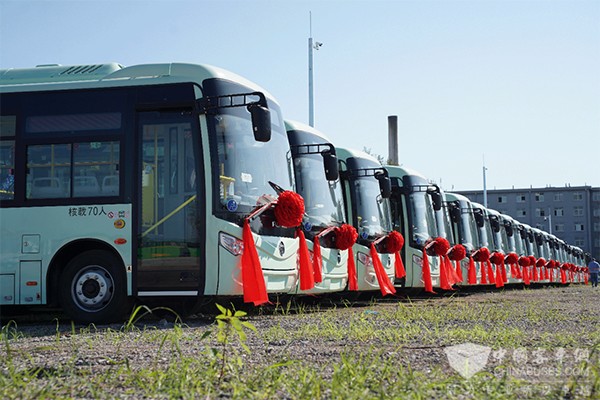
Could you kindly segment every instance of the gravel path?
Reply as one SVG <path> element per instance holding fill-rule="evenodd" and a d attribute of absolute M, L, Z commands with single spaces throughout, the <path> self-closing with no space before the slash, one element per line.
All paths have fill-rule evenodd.
<path fill-rule="evenodd" d="M 238 351 L 248 366 L 263 367 L 290 360 L 299 360 L 323 369 L 324 373 L 345 354 L 367 354 L 376 351 L 383 357 L 394 358 L 397 362 L 414 370 L 426 372 L 438 369 L 449 375 L 458 373 L 449 363 L 448 349 L 467 343 L 485 346 L 488 352 L 485 370 L 494 374 L 510 366 L 513 376 L 534 381 L 551 381 L 565 378 L 566 368 L 576 369 L 583 362 L 598 362 L 593 349 L 600 344 L 600 290 L 587 286 L 574 285 L 567 287 L 560 287 L 465 293 L 428 298 L 400 298 L 357 301 L 351 306 L 342 302 L 323 302 L 320 306 L 301 304 L 287 309 L 285 302 L 281 306 L 252 311 L 246 319 L 256 327 L 257 333 L 249 332 L 246 343 L 251 352 Z M 3 317 L 4 340 L 0 344 L 0 370 L 36 368 L 52 370 L 67 364 L 98 372 L 125 361 L 133 369 L 168 365 L 176 354 L 174 344 L 164 341 L 165 334 L 177 335 L 178 351 L 185 355 L 200 355 L 209 346 L 218 346 L 214 335 L 201 339 L 206 330 L 215 331 L 214 315 L 199 314 L 186 319 L 180 330 L 171 321 L 150 318 L 136 324 L 136 328 L 127 330 L 118 324 L 89 327 L 66 323 L 51 313 L 45 312 L 34 317 Z M 556 373 L 557 365 L 564 372 Z"/>

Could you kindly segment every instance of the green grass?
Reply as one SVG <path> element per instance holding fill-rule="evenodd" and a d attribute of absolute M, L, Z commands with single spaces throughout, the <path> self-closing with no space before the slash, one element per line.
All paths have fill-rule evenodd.
<path fill-rule="evenodd" d="M 387 301 L 354 308 L 344 305 L 329 307 L 285 304 L 276 306 L 271 316 L 260 312 L 248 318 L 243 312 L 221 308 L 213 325 L 192 328 L 178 320 L 168 327 L 145 325 L 142 315 L 153 310 L 137 308 L 121 329 L 70 326 L 66 329 L 57 322 L 55 335 L 39 339 L 27 337 L 14 322 L 9 323 L 0 329 L 0 398 L 15 399 L 62 398 L 215 398 L 256 399 L 286 398 L 295 399 L 435 399 L 439 398 L 482 399 L 594 398 L 600 397 L 600 328 L 590 328 L 597 321 L 598 313 L 576 315 L 565 313 L 560 297 L 549 301 L 538 300 L 532 290 L 521 295 L 500 300 L 497 296 L 479 295 L 475 299 L 452 297 L 433 300 L 418 300 L 395 303 Z M 508 356 L 490 363 L 487 368 L 466 380 L 446 365 L 443 348 L 466 342 L 489 346 L 495 351 L 523 348 L 531 354 L 536 348 L 550 351 L 563 346 L 568 353 L 579 347 L 590 352 L 585 359 L 564 366 L 581 368 L 587 374 L 582 377 L 565 373 L 557 378 L 523 379 L 509 372 L 516 362 Z M 311 343 L 329 343 L 327 357 L 311 358 Z M 55 357 L 56 362 L 40 363 L 36 357 L 37 352 Z M 23 343 L 36 339 L 33 352 Z M 423 363 L 415 363 L 415 356 L 429 358 Z M 589 323 L 582 327 L 577 326 L 580 317 Z M 299 322 L 289 329 L 289 319 Z M 137 347 L 151 350 L 139 352 Z"/>

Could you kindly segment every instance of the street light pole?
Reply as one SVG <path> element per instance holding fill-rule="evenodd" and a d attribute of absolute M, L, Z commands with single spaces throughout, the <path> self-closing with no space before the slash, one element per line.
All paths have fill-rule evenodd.
<path fill-rule="evenodd" d="M 483 158 L 483 204 L 486 209 L 487 207 L 487 196 L 486 177 L 486 172 L 487 168 L 485 166 L 485 161 Z"/>
<path fill-rule="evenodd" d="M 314 128 L 314 101 L 313 78 L 313 49 L 318 50 L 322 46 L 322 42 L 315 42 L 313 45 L 312 30 L 312 14 L 313 13 L 309 12 L 309 26 L 310 32 L 308 42 L 308 59 L 309 67 L 308 65 L 309 83 L 309 125 Z"/>

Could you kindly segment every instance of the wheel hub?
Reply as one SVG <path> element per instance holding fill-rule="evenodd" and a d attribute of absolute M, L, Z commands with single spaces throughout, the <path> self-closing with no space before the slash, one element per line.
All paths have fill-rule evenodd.
<path fill-rule="evenodd" d="M 74 280 L 73 293 L 73 297 L 79 307 L 88 311 L 96 311 L 103 308 L 109 301 L 112 296 L 113 290 L 113 280 L 109 273 L 103 268 L 99 266 L 88 266 L 82 270 Z"/>

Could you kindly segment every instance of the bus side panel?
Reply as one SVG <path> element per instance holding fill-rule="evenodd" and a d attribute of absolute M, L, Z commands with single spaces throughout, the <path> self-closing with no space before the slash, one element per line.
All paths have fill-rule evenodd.
<path fill-rule="evenodd" d="M 31 304 L 27 300 L 32 296 L 27 285 L 33 286 L 34 279 L 29 279 L 26 275 L 42 277 L 38 287 L 40 294 L 39 300 L 34 292 L 33 296 L 36 304 L 45 304 L 47 300 L 47 274 L 51 261 L 58 250 L 69 243 L 79 240 L 91 240 L 105 243 L 113 248 L 119 254 L 126 268 L 131 266 L 131 206 L 123 204 L 119 205 L 104 205 L 39 207 L 23 208 L 7 208 L 1 210 L 2 227 L 0 249 L 2 256 L 0 263 L 0 275 L 14 275 L 16 287 L 14 296 L 16 304 Z M 131 294 L 131 275 L 128 271 L 127 277 L 128 293 Z"/>

